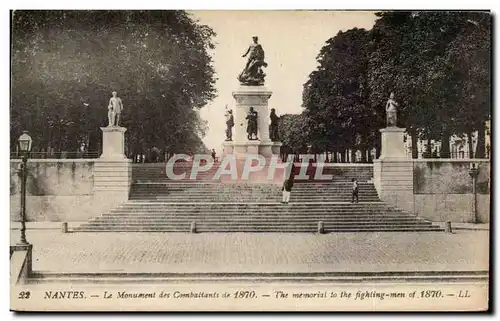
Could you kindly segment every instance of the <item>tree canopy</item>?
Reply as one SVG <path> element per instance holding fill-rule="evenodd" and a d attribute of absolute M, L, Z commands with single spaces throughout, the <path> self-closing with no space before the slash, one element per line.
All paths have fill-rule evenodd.
<path fill-rule="evenodd" d="M 215 73 L 209 51 L 215 47 L 211 39 L 216 35 L 212 29 L 195 21 L 185 11 L 14 11 L 12 20 L 11 146 L 15 146 L 15 141 L 22 129 L 28 130 L 39 148 L 53 147 L 57 150 L 74 151 L 85 141 L 91 150 L 97 150 L 101 136 L 99 126 L 107 126 L 107 105 L 112 91 L 117 91 L 124 104 L 122 126 L 127 127 L 127 146 L 129 150 L 155 147 L 165 149 L 171 152 L 193 152 L 205 148 L 200 138 L 204 135 L 206 124 L 199 118 L 197 110 L 215 97 Z"/>
<path fill-rule="evenodd" d="M 311 145 L 321 150 L 344 152 L 347 148 L 356 146 L 362 149 L 373 143 L 373 130 L 378 125 L 376 115 L 368 103 L 368 89 L 366 73 L 368 64 L 369 32 L 364 29 L 355 28 L 344 32 L 340 32 L 334 37 L 329 39 L 320 52 L 317 59 L 319 64 L 318 69 L 312 73 L 304 86 L 303 97 L 303 106 L 309 122 Z"/>
<path fill-rule="evenodd" d="M 307 121 L 304 114 L 285 114 L 280 116 L 278 124 L 278 133 L 282 143 L 283 147 L 287 154 L 292 153 L 298 153 L 306 151 L 309 143 L 308 138 L 310 134 L 308 128 Z"/>
<path fill-rule="evenodd" d="M 385 127 L 385 105 L 390 93 L 394 92 L 399 105 L 398 118 L 400 127 L 405 127 L 412 137 L 415 158 L 417 138 L 442 140 L 442 157 L 449 157 L 449 135 L 469 135 L 477 129 L 479 134 L 476 157 L 484 157 L 484 125 L 490 114 L 490 39 L 491 19 L 489 14 L 484 12 L 462 12 L 443 11 L 439 12 L 377 12 L 378 19 L 371 31 L 356 28 L 343 32 L 328 40 L 318 55 L 318 68 L 311 73 L 304 87 L 303 98 L 304 112 L 310 122 L 310 144 L 322 146 L 323 151 L 363 150 L 380 147 L 378 129 Z"/>

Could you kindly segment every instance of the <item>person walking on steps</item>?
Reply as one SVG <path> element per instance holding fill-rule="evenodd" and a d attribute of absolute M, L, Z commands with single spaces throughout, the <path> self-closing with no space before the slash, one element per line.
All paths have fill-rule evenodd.
<path fill-rule="evenodd" d="M 352 180 L 352 204 L 356 198 L 356 203 L 360 202 L 359 201 L 358 194 L 358 183 L 356 179 L 354 177 Z"/>
<path fill-rule="evenodd" d="M 290 178 L 286 179 L 283 184 L 282 191 L 283 194 L 282 199 L 282 204 L 287 204 L 289 203 L 291 191 L 293 187 L 293 175 L 291 175 Z"/>

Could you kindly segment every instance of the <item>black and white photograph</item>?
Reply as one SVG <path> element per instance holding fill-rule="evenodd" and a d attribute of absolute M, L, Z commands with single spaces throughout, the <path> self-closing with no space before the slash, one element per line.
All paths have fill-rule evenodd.
<path fill-rule="evenodd" d="M 67 10 L 22 10 L 10 10 L 10 135 L 10 310 L 15 311 L 142 311 L 227 311 L 487 311 L 490 306 L 490 236 L 493 76 L 492 64 L 493 14 L 487 10 Z"/>

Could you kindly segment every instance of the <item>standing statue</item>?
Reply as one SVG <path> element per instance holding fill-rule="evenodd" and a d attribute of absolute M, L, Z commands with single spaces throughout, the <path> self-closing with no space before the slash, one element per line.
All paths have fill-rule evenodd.
<path fill-rule="evenodd" d="M 258 140 L 257 133 L 257 128 L 258 114 L 254 109 L 253 107 L 250 107 L 249 111 L 248 111 L 246 119 L 248 120 L 247 127 L 247 134 L 248 140 Z"/>
<path fill-rule="evenodd" d="M 274 142 L 279 141 L 278 126 L 279 117 L 277 116 L 274 108 L 271 109 L 270 118 L 271 122 L 269 128 L 271 142 L 272 141 Z"/>
<path fill-rule="evenodd" d="M 120 119 L 122 110 L 123 110 L 123 105 L 121 99 L 122 98 L 117 97 L 117 92 L 113 90 L 108 106 L 108 120 L 109 122 L 108 127 L 115 126 L 119 126 Z"/>
<path fill-rule="evenodd" d="M 246 52 L 242 57 L 249 55 L 248 60 L 244 69 L 238 77 L 238 79 L 242 85 L 255 86 L 263 85 L 264 83 L 265 74 L 262 69 L 262 67 L 267 67 L 267 63 L 264 61 L 265 55 L 264 51 L 262 47 L 258 42 L 258 37 L 254 35 L 253 39 L 253 43 L 249 47 Z"/>
<path fill-rule="evenodd" d="M 232 114 L 232 110 L 229 110 L 226 114 L 226 127 L 227 125 L 226 132 L 226 141 L 232 141 L 232 127 L 234 127 L 234 117 Z"/>
<path fill-rule="evenodd" d="M 398 104 L 394 99 L 394 93 L 391 92 L 390 97 L 386 104 L 386 111 L 387 127 L 397 127 L 397 108 Z"/>

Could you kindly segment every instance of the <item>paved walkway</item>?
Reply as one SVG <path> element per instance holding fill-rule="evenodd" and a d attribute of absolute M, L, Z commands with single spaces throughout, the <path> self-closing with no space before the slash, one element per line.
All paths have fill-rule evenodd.
<path fill-rule="evenodd" d="M 439 232 L 379 233 L 342 233 L 322 235 L 307 234 L 253 233 L 217 233 L 195 234 L 171 233 L 62 233 L 58 230 L 42 229 L 27 229 L 27 240 L 34 245 L 33 266 L 35 271 L 84 273 L 95 272 L 345 272 L 420 271 L 467 271 L 488 269 L 489 231 L 456 230 L 454 234 Z M 19 229 L 11 230 L 11 245 L 19 241 Z"/>

